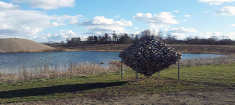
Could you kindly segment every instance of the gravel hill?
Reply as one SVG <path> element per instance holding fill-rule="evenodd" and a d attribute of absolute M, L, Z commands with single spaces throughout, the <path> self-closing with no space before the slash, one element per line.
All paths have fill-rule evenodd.
<path fill-rule="evenodd" d="M 8 52 L 36 52 L 51 51 L 55 50 L 55 48 L 39 43 L 25 39 L 13 38 L 6 38 L 4 39 L 0 39 L 0 52 L 5 52 L 3 53 Z"/>

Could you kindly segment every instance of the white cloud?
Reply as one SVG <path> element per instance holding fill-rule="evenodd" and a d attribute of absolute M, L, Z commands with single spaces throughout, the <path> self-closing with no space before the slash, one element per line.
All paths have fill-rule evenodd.
<path fill-rule="evenodd" d="M 200 33 L 195 36 L 198 36 L 200 38 L 206 38 L 217 37 L 219 39 L 225 39 L 223 38 L 235 40 L 235 32 L 224 33 L 220 32 L 206 32 L 204 33 Z"/>
<path fill-rule="evenodd" d="M 103 16 L 95 16 L 94 19 L 90 20 L 87 20 L 81 23 L 81 25 L 88 26 L 113 26 L 111 27 L 120 26 L 132 26 L 132 22 L 131 21 L 127 21 L 122 19 L 119 20 L 121 21 L 115 21 L 112 19 L 108 19 Z"/>
<path fill-rule="evenodd" d="M 228 16 L 235 15 L 235 6 L 225 6 L 227 7 L 223 7 L 223 8 L 219 10 L 214 12 L 216 15 L 223 15 Z"/>
<path fill-rule="evenodd" d="M 188 18 L 192 16 L 188 15 L 184 15 L 184 17 L 188 17 Z"/>
<path fill-rule="evenodd" d="M 12 2 L 17 3 L 25 3 L 29 4 L 32 8 L 40 8 L 45 10 L 56 9 L 64 7 L 73 7 L 75 4 L 75 0 L 11 0 Z"/>
<path fill-rule="evenodd" d="M 180 11 L 176 10 L 174 11 L 172 11 L 178 13 Z"/>
<path fill-rule="evenodd" d="M 140 28 L 137 27 L 135 27 L 133 28 L 138 30 Z"/>
<path fill-rule="evenodd" d="M 171 35 L 176 37 L 177 39 L 182 40 L 186 38 L 188 33 L 195 33 L 198 31 L 196 29 L 192 28 L 187 28 L 182 27 L 178 28 L 166 29 L 165 30 L 168 34 L 172 34 Z"/>
<path fill-rule="evenodd" d="M 197 0 L 200 2 L 209 3 L 209 5 L 222 5 L 224 1 L 225 2 L 234 2 L 235 0 Z"/>
<path fill-rule="evenodd" d="M 120 18 L 122 16 L 118 15 L 113 18 Z"/>
<path fill-rule="evenodd" d="M 59 32 L 51 35 L 52 34 L 47 35 L 47 40 L 50 41 L 56 41 L 57 42 L 65 40 L 68 38 L 72 37 L 76 37 L 78 35 L 76 33 L 71 30 L 59 30 Z"/>
<path fill-rule="evenodd" d="M 170 32 L 171 36 L 175 36 L 175 38 L 182 40 L 183 40 L 190 36 L 190 37 L 195 38 L 193 37 L 197 37 L 201 39 L 202 38 L 206 38 L 206 39 L 208 38 L 215 37 L 219 39 L 230 39 L 235 40 L 235 32 L 224 33 L 220 32 L 205 32 L 195 33 L 195 31 L 193 35 L 193 33 L 171 33 Z"/>
<path fill-rule="evenodd" d="M 68 23 L 71 24 L 77 24 L 79 21 L 77 19 L 73 19 Z"/>
<path fill-rule="evenodd" d="M 179 40 L 183 40 L 188 37 L 184 34 L 180 33 L 171 33 L 171 36 L 173 36 L 177 39 Z"/>
<path fill-rule="evenodd" d="M 81 15 L 77 15 L 75 16 L 67 16 L 67 18 L 71 19 L 69 22 L 69 24 L 77 24 L 79 22 L 78 19 L 81 20 L 85 19 L 80 17 L 84 17 Z"/>
<path fill-rule="evenodd" d="M 107 27 L 103 26 L 95 27 L 91 26 L 86 29 L 88 30 L 87 34 L 92 34 L 103 35 L 105 33 L 113 33 L 114 31 L 118 33 L 125 33 L 125 31 L 126 33 L 125 28 L 121 27 Z"/>
<path fill-rule="evenodd" d="M 133 34 L 135 35 L 140 34 L 140 31 L 134 31 Z"/>
<path fill-rule="evenodd" d="M 91 20 L 87 20 L 80 23 L 78 24 L 84 26 L 88 26 L 87 29 L 88 32 L 85 34 L 92 34 L 101 35 L 105 33 L 113 33 L 113 31 L 114 31 L 118 33 L 122 33 L 126 32 L 124 27 L 128 26 L 132 26 L 132 22 L 130 21 L 125 20 L 121 19 L 119 20 L 121 21 L 115 21 L 112 19 L 108 19 L 103 16 L 96 16 Z"/>
<path fill-rule="evenodd" d="M 231 26 L 235 26 L 235 24 L 231 24 L 233 25 L 228 25 Z"/>
<path fill-rule="evenodd" d="M 172 18 L 175 16 L 171 15 L 171 13 L 167 12 L 162 12 L 158 14 L 153 14 L 153 15 L 150 13 L 142 14 L 144 13 L 138 13 L 134 16 L 132 17 L 136 20 L 139 21 L 143 21 L 147 23 L 150 27 L 150 29 L 155 30 L 155 32 L 158 32 L 159 30 L 159 28 L 163 27 L 167 27 L 167 25 L 179 24 L 177 23 L 180 23 L 176 20 Z"/>
<path fill-rule="evenodd" d="M 51 27 L 55 27 L 65 25 L 64 23 L 51 22 L 49 25 Z"/>
<path fill-rule="evenodd" d="M 70 19 L 75 19 L 79 17 L 81 17 L 81 15 L 74 16 L 70 16 L 66 15 L 60 16 L 53 15 L 53 16 L 48 15 L 44 12 L 31 10 L 25 10 L 15 9 L 11 10 L 7 9 L 5 10 L 1 10 L 0 13 L 0 35 L 6 37 L 14 37 L 27 38 L 31 38 L 33 37 L 39 32 L 46 28 L 53 27 L 62 26 L 60 25 L 65 25 L 65 22 L 72 20 Z M 12 5 L 13 8 L 16 5 Z"/>
<path fill-rule="evenodd" d="M 156 14 L 152 15 L 151 13 L 142 14 L 144 13 L 137 13 L 133 18 L 139 21 L 143 21 L 149 23 L 150 23 L 161 26 L 162 25 L 179 24 L 177 23 L 179 22 L 172 18 L 174 17 L 174 16 L 167 12 L 161 12 L 160 14 Z"/>
<path fill-rule="evenodd" d="M 11 4 L 12 3 L 7 3 L 0 1 L 0 10 L 9 10 L 20 9 L 20 6 Z"/>
<path fill-rule="evenodd" d="M 225 38 L 229 38 L 235 40 L 235 32 L 231 32 L 227 34 L 223 34 L 225 35 Z"/>
<path fill-rule="evenodd" d="M 56 42 L 66 41 L 67 38 L 70 38 L 68 39 L 75 37 L 80 37 L 82 41 L 83 40 L 84 40 L 88 37 L 84 35 L 79 35 L 74 32 L 71 30 L 60 30 L 56 33 L 52 34 L 43 34 L 36 36 L 33 38 L 30 39 L 38 42 L 47 42 L 51 41 Z"/>
<path fill-rule="evenodd" d="M 197 30 L 193 28 L 187 28 L 182 27 L 178 28 L 173 28 L 169 30 L 165 30 L 169 33 L 190 33 L 197 32 Z"/>
<path fill-rule="evenodd" d="M 210 11 L 203 11 L 205 12 L 201 12 L 204 13 L 208 13 Z"/>
<path fill-rule="evenodd" d="M 182 21 L 185 22 L 189 20 L 180 20 L 178 21 Z"/>

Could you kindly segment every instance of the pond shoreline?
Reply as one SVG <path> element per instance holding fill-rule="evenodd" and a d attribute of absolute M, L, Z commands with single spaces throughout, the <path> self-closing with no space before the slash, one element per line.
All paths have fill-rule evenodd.
<path fill-rule="evenodd" d="M 178 52 L 183 53 L 200 54 L 216 54 L 229 55 L 234 54 L 235 50 L 235 46 L 233 45 L 192 45 L 186 44 L 182 45 L 178 44 L 169 44 L 169 46 L 173 47 Z M 119 51 L 119 52 L 124 50 L 130 46 L 132 44 L 91 44 L 76 46 L 69 47 L 65 45 L 61 45 L 60 44 L 56 45 L 49 45 L 56 48 L 60 48 L 64 50 L 61 51 L 102 51 L 115 52 Z"/>

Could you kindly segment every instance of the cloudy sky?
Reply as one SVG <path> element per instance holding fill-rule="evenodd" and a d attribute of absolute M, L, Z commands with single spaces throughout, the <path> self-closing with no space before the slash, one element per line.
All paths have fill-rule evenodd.
<path fill-rule="evenodd" d="M 59 42 L 71 37 L 80 37 L 83 39 L 90 35 L 102 35 L 105 33 L 113 33 L 113 31 L 120 33 L 138 34 L 145 29 L 152 29 L 156 34 L 159 30 L 166 34 L 170 34 L 179 39 L 183 39 L 187 37 L 191 37 L 208 38 L 216 36 L 220 39 L 227 38 L 235 40 L 235 0 L 0 0 L 0 38 L 23 38 L 41 42 L 55 41 Z"/>

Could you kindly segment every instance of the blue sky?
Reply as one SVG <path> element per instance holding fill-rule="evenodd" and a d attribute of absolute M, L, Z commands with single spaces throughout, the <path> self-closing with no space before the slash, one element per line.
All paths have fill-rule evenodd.
<path fill-rule="evenodd" d="M 184 39 L 188 37 L 194 37 L 205 38 L 216 37 L 220 39 L 227 38 L 235 40 L 235 0 L 0 0 L 0 38 L 23 38 L 33 40 L 39 42 L 43 42 L 54 41 L 59 42 L 67 38 L 76 37 L 80 37 L 83 39 L 90 35 L 103 35 L 105 32 L 110 34 L 114 32 L 121 33 L 138 34 L 145 29 L 149 29 L 156 33 L 161 30 L 165 34 L 170 34 L 179 39 Z"/>

